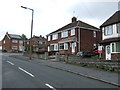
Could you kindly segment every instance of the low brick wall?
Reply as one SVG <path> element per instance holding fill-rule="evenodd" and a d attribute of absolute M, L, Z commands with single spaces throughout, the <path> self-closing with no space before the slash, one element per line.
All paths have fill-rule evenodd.
<path fill-rule="evenodd" d="M 32 53 L 32 57 L 35 58 L 47 60 L 48 58 L 48 53 L 46 52 L 42 54 L 36 53 Z M 24 53 L 25 56 L 29 56 L 29 53 Z"/>
<path fill-rule="evenodd" d="M 102 60 L 98 59 L 84 58 L 79 57 L 71 55 L 66 55 L 68 54 L 64 55 L 66 54 L 57 54 L 56 56 L 56 60 L 59 61 L 65 61 L 67 63 L 76 64 L 84 66 L 90 66 L 99 68 L 107 70 L 111 69 L 115 69 L 113 70 L 118 72 L 119 71 L 120 73 L 120 64 L 119 66 L 120 62 L 120 61 L 116 60 Z"/>

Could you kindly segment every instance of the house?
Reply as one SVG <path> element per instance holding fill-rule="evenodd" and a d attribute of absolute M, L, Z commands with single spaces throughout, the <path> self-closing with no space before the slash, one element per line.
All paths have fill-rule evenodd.
<path fill-rule="evenodd" d="M 0 51 L 2 51 L 2 41 L 0 41 Z"/>
<path fill-rule="evenodd" d="M 20 35 L 12 34 L 8 34 L 8 33 L 7 31 L 2 41 L 2 49 L 3 51 L 14 52 L 19 52 L 20 50 L 20 52 L 24 50 L 22 37 Z"/>
<path fill-rule="evenodd" d="M 103 51 L 102 55 L 104 59 L 108 60 L 117 59 L 119 60 L 120 58 L 120 10 L 116 12 L 109 18 L 100 26 L 102 34 L 102 41 L 99 43 L 101 43 L 103 47 Z"/>
<path fill-rule="evenodd" d="M 77 22 L 77 18 L 75 17 L 73 17 L 72 20 L 72 22 L 55 31 L 51 32 L 50 34 L 46 35 L 47 37 L 47 45 L 49 54 L 55 55 L 54 54 L 57 52 L 65 54 L 65 53 L 70 54 L 75 54 L 80 51 L 88 51 L 93 52 L 93 50 L 97 48 L 100 37 L 99 39 L 100 34 L 99 36 L 100 31 L 99 29 L 93 26 L 79 20 Z"/>
<path fill-rule="evenodd" d="M 29 47 L 30 43 L 31 40 L 32 50 L 33 52 L 42 53 L 47 51 L 47 44 L 46 46 L 47 41 L 46 38 L 45 38 L 40 35 L 41 36 L 36 36 L 34 35 L 31 39 L 27 40 L 26 46 L 26 50 L 29 51 Z"/>

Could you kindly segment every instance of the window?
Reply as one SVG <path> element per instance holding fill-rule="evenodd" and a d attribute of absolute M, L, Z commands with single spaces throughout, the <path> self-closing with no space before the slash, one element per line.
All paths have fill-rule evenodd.
<path fill-rule="evenodd" d="M 59 47 L 61 51 L 62 50 L 64 49 L 64 43 L 60 43 Z"/>
<path fill-rule="evenodd" d="M 50 41 L 50 36 L 48 36 L 48 41 Z"/>
<path fill-rule="evenodd" d="M 16 46 L 12 46 L 13 51 L 14 50 L 17 50 L 19 48 Z"/>
<path fill-rule="evenodd" d="M 118 23 L 117 26 L 118 30 L 117 28 L 118 31 L 116 32 L 120 33 L 120 23 Z"/>
<path fill-rule="evenodd" d="M 68 43 L 60 43 L 59 47 L 61 51 L 62 50 L 68 50 Z"/>
<path fill-rule="evenodd" d="M 58 44 L 55 44 L 54 46 L 54 50 L 58 50 Z"/>
<path fill-rule="evenodd" d="M 64 43 L 64 50 L 68 50 L 68 43 Z"/>
<path fill-rule="evenodd" d="M 75 35 L 75 29 L 72 29 L 71 32 L 71 36 Z"/>
<path fill-rule="evenodd" d="M 113 26 L 111 24 L 110 26 L 106 26 L 105 29 L 105 35 L 111 35 L 113 32 Z"/>
<path fill-rule="evenodd" d="M 52 36 L 52 40 L 54 40 L 58 39 L 58 34 L 53 34 Z"/>
<path fill-rule="evenodd" d="M 61 36 L 62 38 L 67 37 L 68 37 L 68 31 L 64 31 L 64 33 L 63 31 L 61 35 L 63 36 Z"/>
<path fill-rule="evenodd" d="M 18 43 L 18 40 L 12 40 L 12 43 Z"/>
<path fill-rule="evenodd" d="M 120 42 L 116 42 L 118 43 L 112 43 L 112 52 L 120 52 Z"/>
<path fill-rule="evenodd" d="M 93 37 L 96 37 L 96 31 L 93 31 Z"/>
<path fill-rule="evenodd" d="M 5 40 L 4 39 L 3 44 L 5 44 Z"/>
<path fill-rule="evenodd" d="M 39 40 L 39 44 L 42 44 L 44 42 L 40 41 Z"/>
<path fill-rule="evenodd" d="M 21 44 L 23 44 L 23 41 L 21 40 L 18 42 Z"/>

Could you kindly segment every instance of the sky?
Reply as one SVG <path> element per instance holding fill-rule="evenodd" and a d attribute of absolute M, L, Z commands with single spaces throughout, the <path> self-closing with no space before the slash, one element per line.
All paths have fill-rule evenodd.
<path fill-rule="evenodd" d="M 7 31 L 10 34 L 16 34 L 20 35 L 24 34 L 28 37 L 26 38 L 30 38 L 31 28 L 31 22 L 32 14 L 31 10 L 30 10 L 22 8 L 20 7 L 23 6 L 34 9 L 33 28 L 33 35 L 40 36 L 40 35 L 45 36 L 53 31 L 54 31 L 70 23 L 71 23 L 71 19 L 73 16 L 77 17 L 77 19 L 99 28 L 99 26 L 118 10 L 118 1 L 120 1 L 120 0 L 0 0 L 0 40 L 2 40 Z"/>

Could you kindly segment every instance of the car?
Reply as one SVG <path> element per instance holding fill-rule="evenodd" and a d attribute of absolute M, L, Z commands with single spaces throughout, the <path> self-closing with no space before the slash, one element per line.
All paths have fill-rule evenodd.
<path fill-rule="evenodd" d="M 95 55 L 89 51 L 81 51 L 77 53 L 76 56 L 85 57 L 90 57 Z"/>

